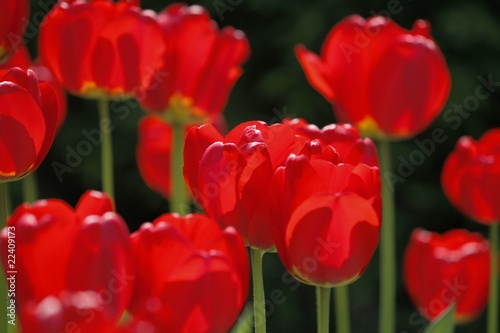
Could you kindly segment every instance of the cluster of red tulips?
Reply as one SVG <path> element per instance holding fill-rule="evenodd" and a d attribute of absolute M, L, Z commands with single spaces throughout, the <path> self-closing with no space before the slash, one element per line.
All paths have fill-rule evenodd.
<path fill-rule="evenodd" d="M 141 8 L 138 0 L 59 0 L 40 24 L 37 59 L 33 61 L 21 41 L 29 10 L 28 0 L 0 0 L 0 114 L 0 250 L 4 276 L 0 285 L 1 329 L 14 328 L 23 333 L 79 332 L 83 333 L 228 332 L 234 326 L 246 304 L 252 277 L 255 333 L 266 332 L 262 256 L 276 251 L 289 273 L 300 282 L 317 287 L 318 333 L 329 332 L 329 309 L 331 289 L 335 291 L 337 333 L 349 333 L 348 286 L 362 275 L 380 244 L 380 333 L 395 333 L 395 300 L 394 201 L 390 173 L 390 142 L 416 136 L 428 127 L 444 107 L 452 84 L 444 56 L 431 36 L 429 23 L 419 19 L 409 31 L 387 18 L 350 16 L 333 26 L 319 56 L 298 44 L 295 53 L 309 83 L 331 103 L 339 123 L 320 128 L 302 119 L 286 119 L 272 126 L 258 120 L 245 122 L 226 132 L 222 114 L 230 93 L 251 53 L 246 34 L 229 26 L 220 30 L 203 7 L 175 3 L 158 13 Z M 405 254 L 403 272 L 408 294 L 422 315 L 431 321 L 429 332 L 436 323 L 462 324 L 475 320 L 488 304 L 488 333 L 498 333 L 499 295 L 498 259 L 500 211 L 500 129 L 491 129 L 478 142 L 467 136 L 462 137 L 442 168 L 442 186 L 451 203 L 472 220 L 490 226 L 491 240 L 459 228 L 440 234 L 420 229 L 414 231 Z M 98 102 L 102 140 L 102 191 L 85 192 L 75 208 L 56 198 L 25 203 L 10 212 L 7 203 L 6 182 L 30 179 L 47 154 L 66 115 L 66 92 Z M 148 114 L 138 124 L 137 164 L 146 185 L 170 201 L 171 211 L 131 233 L 114 206 L 113 156 L 109 102 L 134 97 Z M 205 214 L 191 213 L 193 199 Z"/>

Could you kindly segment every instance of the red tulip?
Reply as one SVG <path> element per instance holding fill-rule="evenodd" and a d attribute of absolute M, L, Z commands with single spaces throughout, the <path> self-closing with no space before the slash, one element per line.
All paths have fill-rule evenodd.
<path fill-rule="evenodd" d="M 274 247 L 270 226 L 271 222 L 270 211 L 271 203 L 269 191 L 272 176 L 278 167 L 284 165 L 287 158 L 291 153 L 298 154 L 303 148 L 305 140 L 297 137 L 288 125 L 280 124 L 269 126 L 261 122 L 254 121 L 241 124 L 235 128 L 224 138 L 218 133 L 212 125 L 206 125 L 191 128 L 187 133 L 184 154 L 184 173 L 194 197 L 200 204 L 206 213 L 223 227 L 234 226 L 243 237 L 248 245 L 264 250 L 268 250 Z"/>
<path fill-rule="evenodd" d="M 41 62 L 48 67 L 62 86 L 74 94 L 92 98 L 116 98 L 132 96 L 143 85 L 150 80 L 164 50 L 164 43 L 160 28 L 154 18 L 154 13 L 150 11 L 143 11 L 135 4 L 122 0 L 116 3 L 110 0 L 90 0 L 88 1 L 60 1 L 45 18 L 40 27 L 39 48 Z"/>
<path fill-rule="evenodd" d="M 62 293 L 94 292 L 100 296 L 104 305 L 101 311 L 108 320 L 114 323 L 118 320 L 129 302 L 133 286 L 134 272 L 129 234 L 126 225 L 119 215 L 111 211 L 112 207 L 110 199 L 100 192 L 88 191 L 80 200 L 75 211 L 62 201 L 55 199 L 37 201 L 33 205 L 25 204 L 16 209 L 8 221 L 7 227 L 2 231 L 0 242 L 4 267 L 7 267 L 7 255 L 8 231 L 14 230 L 16 243 L 16 302 L 20 316 L 22 326 L 29 316 L 29 303 L 38 306 L 49 297 L 55 298 L 63 303 L 63 308 L 71 305 L 65 301 Z"/>
<path fill-rule="evenodd" d="M 494 129 L 485 133 L 480 140 L 474 141 L 470 136 L 464 136 L 458 141 L 455 149 L 447 159 L 444 165 L 441 178 L 443 189 L 446 195 L 453 205 L 469 217 L 481 223 L 486 224 L 498 223 L 500 220 L 500 206 L 498 200 L 500 196 L 500 129 Z"/>
<path fill-rule="evenodd" d="M 2 13 L 0 17 L 0 63 L 6 60 L 22 43 L 23 33 L 29 17 L 29 0 L 0 0 L 0 8 L 2 8 Z"/>
<path fill-rule="evenodd" d="M 298 156 L 293 155 L 289 157 L 285 167 L 278 168 L 272 180 L 271 195 L 274 205 L 272 223 L 274 239 L 278 253 L 284 265 L 292 275 L 302 282 L 318 286 L 331 287 L 349 283 L 359 278 L 366 268 L 378 244 L 381 215 L 379 168 L 361 163 L 357 164 L 339 163 L 342 157 L 331 153 L 332 147 L 321 148 L 312 142 L 309 148 L 311 153 Z"/>
<path fill-rule="evenodd" d="M 428 127 L 442 109 L 448 97 L 450 89 L 450 77 L 445 60 L 437 45 L 430 35 L 430 26 L 426 21 L 420 20 L 416 21 L 411 32 L 402 28 L 388 18 L 377 16 L 372 17 L 365 21 L 362 17 L 355 15 L 348 17 L 333 27 L 324 44 L 320 57 L 299 45 L 296 49 L 296 54 L 310 84 L 324 96 L 334 107 L 335 114 L 340 122 L 353 123 L 363 134 L 380 137 L 403 138 L 414 136 Z"/>
<path fill-rule="evenodd" d="M 139 99 L 143 107 L 147 110 L 157 112 L 163 112 L 168 111 L 168 117 L 183 124 L 206 122 L 213 122 L 222 111 L 227 101 L 231 89 L 242 72 L 241 65 L 249 56 L 250 50 L 249 45 L 244 33 L 231 27 L 226 27 L 219 31 L 215 22 L 211 20 L 209 14 L 202 6 L 189 6 L 177 3 L 169 6 L 159 15 L 157 19 L 162 28 L 167 43 L 162 65 L 157 72 L 157 79 L 144 89 Z"/>
<path fill-rule="evenodd" d="M 146 223 L 136 232 L 132 234 L 132 242 L 138 265 L 136 285 L 130 311 L 136 319 L 145 320 L 157 325 L 162 332 L 182 333 L 213 332 L 227 332 L 235 322 L 246 301 L 249 285 L 249 266 L 247 253 L 241 238 L 232 227 L 220 231 L 216 223 L 204 216 L 197 214 L 189 215 L 183 218 L 176 214 L 166 214 L 156 219 L 153 223 Z"/>
<path fill-rule="evenodd" d="M 488 242 L 479 234 L 460 229 L 451 230 L 441 235 L 421 229 L 417 229 L 413 232 L 404 257 L 404 279 L 406 287 L 412 301 L 418 308 L 422 315 L 431 320 L 439 316 L 451 303 L 455 303 L 455 320 L 459 323 L 466 323 L 476 319 L 485 307 L 488 300 L 490 261 L 490 251 Z"/>
<path fill-rule="evenodd" d="M 18 68 L 12 68 L 0 77 L 0 123 L 0 157 L 0 182 L 18 179 L 35 170 L 46 156 L 52 144 L 55 134 L 58 110 L 56 97 L 51 87 L 43 82 L 39 82 L 34 72 L 30 70 L 26 72 Z"/>

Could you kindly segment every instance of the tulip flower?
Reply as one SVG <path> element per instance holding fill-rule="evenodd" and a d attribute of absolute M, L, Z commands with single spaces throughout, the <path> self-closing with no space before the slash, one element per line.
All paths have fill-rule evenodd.
<path fill-rule="evenodd" d="M 58 112 L 57 100 L 52 88 L 47 83 L 39 82 L 34 72 L 30 70 L 24 71 L 19 68 L 13 68 L 0 75 L 0 106 L 0 151 L 0 182 L 16 180 L 35 170 L 40 164 L 50 149 L 55 135 Z"/>
<path fill-rule="evenodd" d="M 60 1 L 51 11 L 40 25 L 39 40 L 39 50 L 41 63 L 49 68 L 59 83 L 73 94 L 96 99 L 130 97 L 149 81 L 164 50 L 163 36 L 159 27 L 154 18 L 154 13 L 150 11 L 142 11 L 136 4 L 122 0 L 116 3 L 110 0 L 101 1 L 91 0 L 89 1 Z"/>
<path fill-rule="evenodd" d="M 262 122 L 250 121 L 239 125 L 230 131 L 224 139 L 212 125 L 206 125 L 191 128 L 187 133 L 184 154 L 184 172 L 186 180 L 190 187 L 194 197 L 209 216 L 218 222 L 222 227 L 231 226 L 235 227 L 244 238 L 247 245 L 264 251 L 271 250 L 274 246 L 271 229 L 270 200 L 269 186 L 275 170 L 280 166 L 284 165 L 289 154 L 298 154 L 303 148 L 305 139 L 298 138 L 290 127 L 284 124 L 277 124 L 269 126 Z"/>
<path fill-rule="evenodd" d="M 499 223 L 500 219 L 500 206 L 497 201 L 500 196 L 500 129 L 493 129 L 484 134 L 477 142 L 469 136 L 464 136 L 458 141 L 454 150 L 447 159 L 444 165 L 441 178 L 444 192 L 453 205 L 463 213 L 475 221 L 485 224 Z"/>
<path fill-rule="evenodd" d="M 134 293 L 129 310 L 136 320 L 144 320 L 155 325 L 163 332 L 195 333 L 200 332 L 227 332 L 235 322 L 246 301 L 249 284 L 249 271 L 247 254 L 243 241 L 233 228 L 220 229 L 215 222 L 200 214 L 188 215 L 183 218 L 176 214 L 164 214 L 151 223 L 146 223 L 136 232 L 131 235 L 133 251 L 137 259 L 137 276 Z"/>
<path fill-rule="evenodd" d="M 330 287 L 348 284 L 359 278 L 366 268 L 378 244 L 381 214 L 380 201 L 380 183 L 378 167 L 361 163 L 353 165 L 339 162 L 337 158 L 331 159 L 326 154 L 311 159 L 304 155 L 297 156 L 291 155 L 288 159 L 285 166 L 278 169 L 274 175 L 271 187 L 275 215 L 272 221 L 273 233 L 278 253 L 284 265 L 292 275 L 302 282 L 318 286 Z"/>
<path fill-rule="evenodd" d="M 415 136 L 429 126 L 442 109 L 448 97 L 450 89 L 450 75 L 444 58 L 438 46 L 431 36 L 429 22 L 417 19 L 411 31 L 402 28 L 388 18 L 377 15 L 366 20 L 359 16 L 353 15 L 346 18 L 333 27 L 326 39 L 320 57 L 309 51 L 302 45 L 296 46 L 296 54 L 310 84 L 332 104 L 338 121 L 352 123 L 365 135 L 374 137 L 399 139 Z"/>
<path fill-rule="evenodd" d="M 28 21 L 29 15 L 29 0 L 0 0 L 0 8 L 2 8 L 2 13 L 0 16 L 0 63 L 6 60 L 22 43 L 24 29 Z"/>
<path fill-rule="evenodd" d="M 163 55 L 163 62 L 157 73 L 159 79 L 146 86 L 139 99 L 144 109 L 154 112 L 167 112 L 166 116 L 173 121 L 186 125 L 195 123 L 210 122 L 214 121 L 222 111 L 228 99 L 230 91 L 242 72 L 241 66 L 249 56 L 250 48 L 244 33 L 231 27 L 226 27 L 219 31 L 216 23 L 210 19 L 208 12 L 202 7 L 196 5 L 190 6 L 177 3 L 169 6 L 158 15 L 157 21 L 161 25 L 166 42 L 166 51 Z"/>
<path fill-rule="evenodd" d="M 488 287 L 490 267 L 490 249 L 488 241 L 479 234 L 460 229 L 451 230 L 443 234 L 417 229 L 412 234 L 404 258 L 404 280 L 409 296 L 422 315 L 431 320 L 437 318 L 450 304 L 455 303 L 455 320 L 459 323 L 466 323 L 475 320 L 486 306 L 488 299 Z"/>
<path fill-rule="evenodd" d="M 108 322 L 116 323 L 128 304 L 132 291 L 134 276 L 134 267 L 132 259 L 131 246 L 127 226 L 118 214 L 114 213 L 111 200 L 101 192 L 90 191 L 83 195 L 75 210 L 59 199 L 40 200 L 31 205 L 24 204 L 17 208 L 9 219 L 6 227 L 1 231 L 0 246 L 5 271 L 9 271 L 7 257 L 7 247 L 9 231 L 15 229 L 16 253 L 16 305 L 18 310 L 21 326 L 28 325 L 32 321 L 44 320 L 44 316 L 39 317 L 37 313 L 46 311 L 55 316 L 74 316 L 71 299 L 79 296 L 74 294 L 92 292 L 98 294 L 102 300 L 93 300 L 99 304 L 103 315 Z M 49 312 L 46 303 L 59 305 L 53 311 L 62 313 Z M 80 323 L 88 317 L 80 316 Z"/>
<path fill-rule="evenodd" d="M 272 179 L 271 187 L 272 209 L 272 229 L 275 243 L 280 259 L 291 275 L 306 284 L 315 285 L 317 290 L 318 332 L 329 332 L 329 317 L 330 289 L 335 286 L 337 317 L 337 331 L 349 332 L 348 291 L 346 285 L 358 279 L 367 267 L 378 244 L 381 220 L 380 179 L 378 166 L 370 166 L 363 163 L 351 164 L 342 162 L 342 156 L 331 146 L 323 146 L 317 139 L 306 143 L 300 155 L 290 155 L 285 166 L 277 169 Z"/>
<path fill-rule="evenodd" d="M 458 141 L 455 149 L 446 160 L 442 171 L 441 180 L 444 192 L 453 205 L 464 214 L 478 222 L 489 226 L 491 250 L 490 268 L 490 290 L 488 312 L 488 333 L 498 332 L 499 325 L 498 309 L 500 305 L 499 295 L 499 273 L 497 267 L 499 259 L 500 243 L 500 209 L 498 204 L 500 180 L 500 129 L 493 129 L 486 132 L 477 142 L 469 136 L 464 136 Z"/>

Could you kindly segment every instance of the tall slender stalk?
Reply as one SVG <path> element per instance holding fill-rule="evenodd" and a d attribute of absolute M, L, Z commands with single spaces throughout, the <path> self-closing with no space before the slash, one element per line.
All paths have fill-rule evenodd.
<path fill-rule="evenodd" d="M 329 333 L 329 326 L 330 308 L 331 288 L 327 287 L 319 287 L 318 285 L 317 290 L 318 290 L 316 295 L 319 297 L 319 301 L 317 303 L 319 306 L 317 310 L 319 314 L 318 317 L 319 320 L 317 324 L 317 333 Z"/>
<path fill-rule="evenodd" d="M 380 141 L 379 147 L 380 159 L 380 173 L 382 180 L 382 211 L 383 215 L 381 228 L 380 245 L 380 298 L 379 333 L 395 333 L 396 291 L 396 274 L 395 215 L 394 192 L 384 175 L 391 171 L 391 149 L 389 141 Z"/>
<path fill-rule="evenodd" d="M 262 260 L 264 252 L 257 249 L 252 248 L 250 249 L 252 272 L 253 294 L 255 333 L 266 333 L 266 320 L 265 303 L 265 299 L 263 279 Z"/>
<path fill-rule="evenodd" d="M 32 203 L 38 199 L 38 190 L 36 174 L 35 172 L 32 172 L 21 180 L 22 183 L 23 201 L 28 203 Z"/>
<path fill-rule="evenodd" d="M 103 192 L 107 193 L 114 201 L 114 183 L 113 158 L 112 131 L 108 99 L 104 98 L 98 100 L 99 118 L 100 131 L 102 135 L 101 158 L 101 166 L 102 188 Z"/>
<path fill-rule="evenodd" d="M 491 252 L 490 267 L 490 286 L 489 295 L 487 327 L 487 333 L 499 333 L 499 265 L 499 230 L 500 226 L 499 223 L 495 223 L 490 226 L 490 248 Z"/>
<path fill-rule="evenodd" d="M 170 202 L 170 211 L 184 214 L 188 212 L 189 199 L 187 187 L 183 175 L 183 167 L 184 159 L 183 154 L 185 138 L 185 126 L 177 122 L 172 122 L 173 137 L 173 141 L 171 155 L 171 180 L 172 188 Z"/>
<path fill-rule="evenodd" d="M 337 327 L 336 333 L 350 333 L 350 322 L 349 299 L 348 286 L 346 285 L 344 286 L 334 287 L 335 313 L 336 311 L 336 329 Z"/>

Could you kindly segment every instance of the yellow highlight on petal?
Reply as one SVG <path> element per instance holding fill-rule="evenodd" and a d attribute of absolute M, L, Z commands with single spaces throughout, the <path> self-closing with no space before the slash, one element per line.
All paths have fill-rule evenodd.
<path fill-rule="evenodd" d="M 207 113 L 203 110 L 195 106 L 192 99 L 188 97 L 183 96 L 177 92 L 170 98 L 168 107 L 164 114 L 164 119 L 171 123 L 175 123 L 185 125 L 192 125 L 201 124 L 207 121 Z"/>
<path fill-rule="evenodd" d="M 105 98 L 112 99 L 124 99 L 133 97 L 133 94 L 129 93 L 125 93 L 124 89 L 120 88 L 112 89 L 107 89 L 96 86 L 98 85 L 94 82 L 88 81 L 83 83 L 83 85 L 79 93 L 81 97 L 92 99 L 101 99 Z"/>
<path fill-rule="evenodd" d="M 11 181 L 18 180 L 26 176 L 33 171 L 34 164 L 33 162 L 26 170 L 21 173 L 16 173 L 15 171 L 9 172 L 4 172 L 0 171 L 0 182 L 7 182 Z"/>
<path fill-rule="evenodd" d="M 6 61 L 7 61 L 8 50 L 7 49 L 4 45 L 0 45 L 0 64 L 1 64 Z"/>
<path fill-rule="evenodd" d="M 357 124 L 357 126 L 360 132 L 363 136 L 366 136 L 372 138 L 381 138 L 385 137 L 385 134 L 383 133 L 378 125 L 373 118 L 369 117 L 365 117 L 362 121 Z"/>

